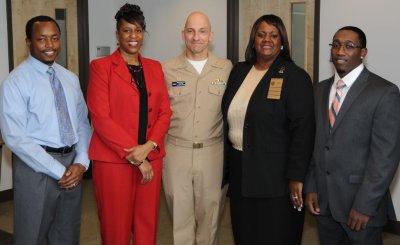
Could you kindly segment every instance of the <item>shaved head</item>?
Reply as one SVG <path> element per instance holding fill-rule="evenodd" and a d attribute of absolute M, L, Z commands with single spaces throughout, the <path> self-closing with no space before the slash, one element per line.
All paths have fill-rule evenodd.
<path fill-rule="evenodd" d="M 195 60 L 203 60 L 207 59 L 208 55 L 208 49 L 209 45 L 212 40 L 213 36 L 213 32 L 211 30 L 211 26 L 210 22 L 208 18 L 204 13 L 196 11 L 191 13 L 187 18 L 184 28 L 182 32 L 182 38 L 185 42 L 186 48 L 186 55 L 188 59 Z"/>
<path fill-rule="evenodd" d="M 211 31 L 211 25 L 208 16 L 204 14 L 205 13 L 199 11 L 195 11 L 190 14 L 189 15 L 186 20 L 184 29 L 185 27 L 186 29 L 188 25 L 192 22 L 200 21 L 206 24 L 210 31 Z"/>

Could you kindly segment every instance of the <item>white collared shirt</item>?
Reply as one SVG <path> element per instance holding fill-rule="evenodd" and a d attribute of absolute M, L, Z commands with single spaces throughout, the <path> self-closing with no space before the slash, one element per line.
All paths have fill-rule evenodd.
<path fill-rule="evenodd" d="M 330 108 L 332 104 L 336 91 L 336 85 L 337 81 L 342 80 L 346 85 L 343 89 L 343 90 L 339 105 L 339 110 L 343 103 L 348 92 L 350 88 L 354 83 L 355 81 L 359 76 L 364 68 L 364 66 L 362 62 L 359 66 L 354 69 L 344 77 L 340 78 L 337 72 L 335 70 L 334 82 L 331 87 L 329 97 L 329 101 L 328 108 Z"/>

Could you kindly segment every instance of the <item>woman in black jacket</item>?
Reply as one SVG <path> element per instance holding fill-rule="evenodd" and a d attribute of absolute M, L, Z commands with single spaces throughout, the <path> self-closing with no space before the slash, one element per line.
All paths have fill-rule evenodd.
<path fill-rule="evenodd" d="M 229 190 L 232 224 L 235 244 L 252 245 L 263 244 L 292 245 L 301 244 L 301 240 L 304 216 L 302 193 L 303 183 L 313 148 L 315 128 L 312 82 L 308 74 L 302 69 L 295 65 L 290 56 L 290 49 L 285 27 L 281 19 L 274 15 L 263 15 L 254 23 L 246 51 L 246 61 L 238 63 L 231 72 L 222 103 L 224 122 L 225 145 L 224 184 L 229 183 Z"/>

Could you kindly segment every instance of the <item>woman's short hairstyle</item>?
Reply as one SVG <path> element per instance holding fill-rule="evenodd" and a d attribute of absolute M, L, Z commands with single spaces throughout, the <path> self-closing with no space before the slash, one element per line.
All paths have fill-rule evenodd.
<path fill-rule="evenodd" d="M 257 31 L 261 23 L 264 22 L 277 28 L 279 32 L 279 37 L 280 35 L 282 45 L 282 49 L 280 52 L 279 56 L 283 57 L 286 60 L 292 61 L 290 54 L 290 49 L 287 32 L 284 24 L 280 17 L 275 15 L 271 14 L 269 15 L 264 15 L 257 19 L 252 28 L 248 44 L 246 50 L 245 55 L 245 59 L 247 63 L 254 64 L 257 60 L 257 56 L 256 51 L 254 45 Z"/>

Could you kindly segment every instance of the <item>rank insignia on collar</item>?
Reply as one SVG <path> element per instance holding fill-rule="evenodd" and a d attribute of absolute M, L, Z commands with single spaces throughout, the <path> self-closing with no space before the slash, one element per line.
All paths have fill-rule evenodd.
<path fill-rule="evenodd" d="M 279 74 L 283 74 L 285 72 L 285 68 L 283 65 L 278 72 Z"/>

